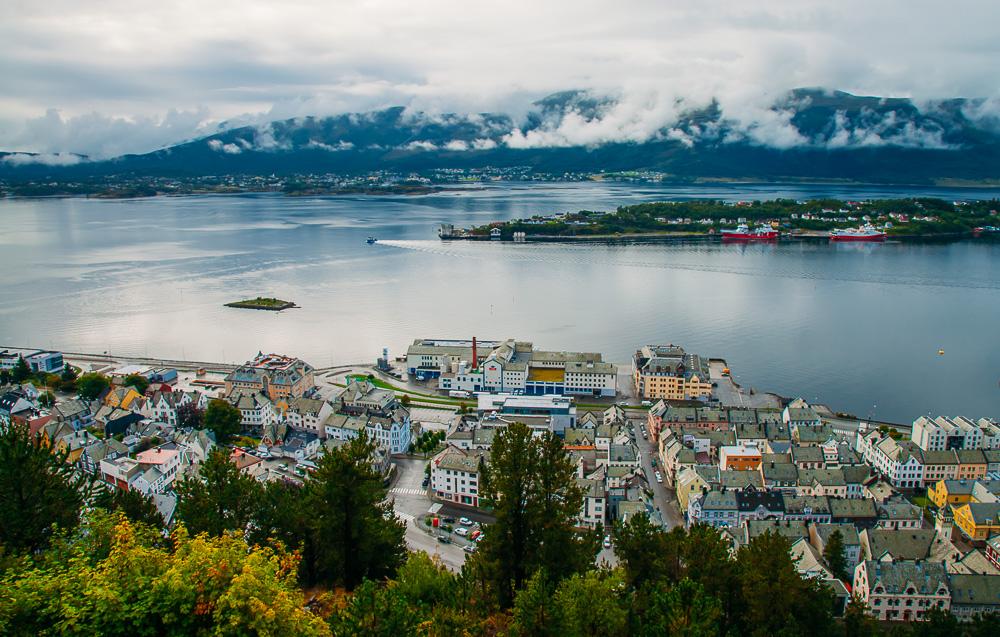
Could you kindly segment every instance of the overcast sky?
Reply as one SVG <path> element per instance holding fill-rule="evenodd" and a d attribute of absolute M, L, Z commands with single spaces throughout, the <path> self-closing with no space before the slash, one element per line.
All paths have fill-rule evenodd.
<path fill-rule="evenodd" d="M 678 95 L 695 104 L 717 96 L 728 111 L 749 119 L 760 115 L 775 96 L 792 87 L 819 86 L 866 94 L 930 99 L 956 96 L 997 98 L 1000 85 L 1000 2 L 967 0 L 808 0 L 757 2 L 746 0 L 543 0 L 494 2 L 427 0 L 312 1 L 204 0 L 3 0 L 0 24 L 0 149 L 45 152 L 78 152 L 101 156 L 146 151 L 211 131 L 223 120 L 258 122 L 300 115 L 321 115 L 399 105 L 432 111 L 525 111 L 530 101 L 554 91 L 580 87 L 621 96 L 640 113 L 638 127 L 668 124 Z"/>

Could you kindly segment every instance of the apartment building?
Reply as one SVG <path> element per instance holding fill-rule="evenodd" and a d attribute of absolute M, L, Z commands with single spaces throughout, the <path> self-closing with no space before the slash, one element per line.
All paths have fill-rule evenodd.
<path fill-rule="evenodd" d="M 870 612 L 880 621 L 922 621 L 926 612 L 932 608 L 951 609 L 951 593 L 948 576 L 943 562 L 920 560 L 877 561 L 865 560 L 855 568 L 853 592 L 868 606 Z"/>
<path fill-rule="evenodd" d="M 230 395 L 234 390 L 264 393 L 271 401 L 301 397 L 315 386 L 314 368 L 298 358 L 277 354 L 264 354 L 259 351 L 256 357 L 233 371 L 225 377 L 225 393 Z"/>
<path fill-rule="evenodd" d="M 686 353 L 683 348 L 673 345 L 647 345 L 636 351 L 633 357 L 633 379 L 636 390 L 643 399 L 691 400 L 709 397 L 712 391 L 708 361 L 700 356 Z"/>
<path fill-rule="evenodd" d="M 484 465 L 488 460 L 488 452 L 476 450 L 465 450 L 449 446 L 434 457 L 431 463 L 430 487 L 435 497 L 440 500 L 467 506 L 478 507 L 480 502 L 481 473 Z"/>

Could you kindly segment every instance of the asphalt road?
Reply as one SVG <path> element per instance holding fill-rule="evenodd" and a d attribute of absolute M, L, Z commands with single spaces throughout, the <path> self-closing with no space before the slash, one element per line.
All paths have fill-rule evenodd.
<path fill-rule="evenodd" d="M 630 419 L 634 426 L 636 443 L 640 451 L 642 467 L 646 473 L 649 484 L 654 496 L 654 505 L 659 512 L 662 521 L 668 529 L 684 525 L 684 519 L 677 504 L 674 492 L 655 480 L 655 470 L 652 466 L 652 460 L 656 458 L 659 465 L 657 447 L 648 439 L 642 437 L 641 426 L 646 421 L 641 419 Z"/>
<path fill-rule="evenodd" d="M 423 531 L 418 525 L 423 516 L 434 503 L 427 496 L 421 485 L 424 475 L 425 460 L 397 457 L 394 461 L 397 467 L 397 479 L 390 489 L 389 496 L 393 501 L 396 514 L 407 523 L 405 540 L 409 549 L 423 551 L 434 557 L 439 558 L 446 567 L 454 571 L 460 570 L 465 561 L 466 553 L 456 544 L 444 544 L 437 541 L 436 537 Z"/>

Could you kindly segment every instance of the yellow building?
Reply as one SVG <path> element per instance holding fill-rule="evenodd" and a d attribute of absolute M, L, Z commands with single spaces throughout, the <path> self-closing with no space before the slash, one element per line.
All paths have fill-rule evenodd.
<path fill-rule="evenodd" d="M 225 391 L 227 395 L 236 390 L 265 394 L 271 401 L 300 397 L 314 386 L 314 368 L 300 359 L 277 354 L 264 354 L 259 352 L 254 359 L 237 368 L 225 377 Z"/>
<path fill-rule="evenodd" d="M 707 360 L 697 355 L 685 353 L 683 348 L 672 345 L 660 346 L 645 346 L 636 352 L 633 359 L 633 380 L 638 394 L 644 399 L 691 400 L 711 395 L 712 388 Z"/>
<path fill-rule="evenodd" d="M 1000 532 L 1000 502 L 984 503 L 971 502 L 953 507 L 954 515 L 954 524 L 974 543 L 985 543 L 991 536 Z"/>
<path fill-rule="evenodd" d="M 973 490 L 975 485 L 975 481 L 965 480 L 940 480 L 928 487 L 927 496 L 938 508 L 942 508 L 948 505 L 958 505 L 968 503 L 973 501 Z"/>
<path fill-rule="evenodd" d="M 104 404 L 110 407 L 116 407 L 127 410 L 132 410 L 136 400 L 142 400 L 143 396 L 134 388 L 130 386 L 120 386 L 112 389 L 107 395 L 104 400 Z"/>

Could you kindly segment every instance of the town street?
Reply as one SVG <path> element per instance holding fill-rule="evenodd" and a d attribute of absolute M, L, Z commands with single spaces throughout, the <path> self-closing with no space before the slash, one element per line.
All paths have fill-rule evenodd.
<path fill-rule="evenodd" d="M 656 482 L 655 475 L 656 470 L 652 466 L 652 460 L 657 458 L 657 448 L 649 439 L 643 438 L 641 426 L 645 423 L 645 419 L 629 419 L 634 427 L 635 441 L 640 451 L 642 466 L 654 496 L 654 505 L 658 511 L 663 522 L 668 529 L 684 525 L 684 518 L 679 510 L 673 490 L 667 488 L 664 484 Z"/>
<path fill-rule="evenodd" d="M 425 489 L 421 486 L 424 476 L 425 459 L 397 457 L 393 461 L 396 465 L 397 477 L 389 492 L 389 498 L 393 501 L 396 514 L 406 522 L 406 542 L 410 550 L 420 550 L 440 559 L 447 568 L 454 571 L 460 570 L 467 556 L 459 545 L 439 543 L 435 536 L 425 532 L 418 526 L 422 517 L 434 503 L 427 497 Z"/>

